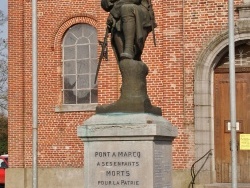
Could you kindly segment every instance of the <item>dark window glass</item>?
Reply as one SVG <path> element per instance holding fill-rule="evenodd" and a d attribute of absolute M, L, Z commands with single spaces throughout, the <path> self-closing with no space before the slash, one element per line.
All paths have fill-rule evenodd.
<path fill-rule="evenodd" d="M 90 103 L 90 91 L 88 90 L 79 90 L 77 91 L 78 95 L 77 102 L 80 103 Z"/>
<path fill-rule="evenodd" d="M 80 89 L 89 89 L 90 88 L 89 81 L 89 75 L 78 75 L 77 82 L 77 88 Z"/>
<path fill-rule="evenodd" d="M 77 63 L 77 73 L 79 74 L 83 74 L 90 73 L 90 67 L 89 69 L 90 64 L 89 59 L 84 59 L 86 60 L 78 60 Z"/>
<path fill-rule="evenodd" d="M 91 92 L 91 102 L 94 103 L 94 101 L 97 101 L 98 94 L 98 90 L 96 89 L 92 89 Z"/>
<path fill-rule="evenodd" d="M 64 90 L 64 103 L 67 104 L 76 104 L 76 90 Z"/>
<path fill-rule="evenodd" d="M 65 61 L 64 64 L 64 72 L 65 76 L 67 74 L 76 74 L 76 69 L 75 62 L 73 61 Z"/>

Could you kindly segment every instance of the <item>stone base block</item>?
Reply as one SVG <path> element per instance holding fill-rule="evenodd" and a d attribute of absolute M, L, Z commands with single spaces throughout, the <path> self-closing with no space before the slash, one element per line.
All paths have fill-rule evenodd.
<path fill-rule="evenodd" d="M 78 127 L 78 136 L 84 141 L 84 183 L 85 181 L 84 188 L 121 187 L 156 188 L 172 188 L 172 141 L 177 135 L 177 128 L 172 126 L 171 124 L 162 117 L 149 114 L 127 114 L 121 113 L 119 114 L 100 114 L 93 116 L 85 122 L 83 126 Z"/>

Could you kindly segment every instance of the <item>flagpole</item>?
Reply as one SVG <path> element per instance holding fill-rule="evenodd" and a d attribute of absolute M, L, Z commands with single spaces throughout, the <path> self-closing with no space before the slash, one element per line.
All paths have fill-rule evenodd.
<path fill-rule="evenodd" d="M 32 0 L 32 97 L 33 101 L 32 106 L 32 153 L 33 157 L 32 162 L 32 188 L 37 188 L 38 186 L 38 156 L 38 106 L 38 88 L 37 67 L 37 0 Z"/>
<path fill-rule="evenodd" d="M 232 180 L 232 188 L 237 188 L 237 158 L 236 129 L 236 99 L 235 78 L 235 52 L 234 31 L 234 1 L 232 0 L 228 0 L 228 10 L 229 40 L 229 64 L 230 84 L 230 108 L 231 128 L 231 150 Z"/>

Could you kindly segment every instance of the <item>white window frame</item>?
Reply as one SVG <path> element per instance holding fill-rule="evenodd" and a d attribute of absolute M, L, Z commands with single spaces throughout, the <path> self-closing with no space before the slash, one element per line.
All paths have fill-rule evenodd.
<path fill-rule="evenodd" d="M 67 30 L 63 39 L 62 48 L 62 82 L 63 86 L 62 91 L 62 103 L 61 105 L 57 105 L 55 109 L 56 112 L 77 111 L 95 111 L 97 105 L 98 99 L 96 95 L 96 101 L 92 102 L 91 99 L 92 95 L 91 93 L 92 89 L 97 90 L 96 92 L 98 92 L 96 84 L 93 84 L 93 77 L 94 79 L 96 73 L 95 70 L 91 69 L 91 63 L 95 62 L 95 66 L 97 67 L 98 57 L 97 59 L 97 44 L 98 46 L 97 37 L 97 29 L 92 26 L 88 24 L 86 24 L 80 23 L 82 24 L 77 24 L 72 26 Z M 74 35 L 75 39 L 76 40 L 75 44 L 69 45 L 65 45 L 66 36 L 70 34 L 75 34 L 74 33 L 70 31 L 76 27 L 80 27 L 78 26 L 82 26 L 82 36 L 78 36 Z M 77 100 L 77 93 L 81 90 L 89 90 L 89 94 L 90 100 L 89 98 L 89 103 L 78 103 Z M 80 46 L 84 46 L 87 45 L 89 50 L 88 54 L 89 54 L 87 58 L 85 59 L 77 59 L 77 50 Z M 79 74 L 77 68 L 77 64 L 79 60 L 87 60 L 89 64 L 89 68 L 88 72 L 86 72 Z M 88 75 L 88 87 L 84 88 L 78 88 L 77 82 L 77 78 L 82 75 Z M 66 76 L 72 76 L 70 75 L 75 76 L 75 78 L 74 89 L 65 89 L 64 81 Z M 65 67 L 65 62 L 68 62 L 66 61 L 71 61 L 75 63 L 75 72 L 72 74 L 67 73 L 67 74 L 64 73 Z M 69 103 L 65 102 L 65 91 L 70 91 L 74 92 L 75 96 L 75 103 Z M 70 47 L 70 46 L 75 47 L 74 51 L 75 55 L 74 54 L 74 59 L 65 59 L 65 48 Z M 88 43 L 79 44 L 76 42 L 83 38 L 88 40 Z M 89 31 L 84 31 L 84 27 L 88 29 L 93 29 L 92 33 L 88 36 L 84 35 Z M 96 35 L 93 40 L 92 36 L 92 35 Z M 95 51 L 96 50 L 94 53 L 93 51 L 93 47 Z M 92 38 L 91 42 L 90 38 Z"/>

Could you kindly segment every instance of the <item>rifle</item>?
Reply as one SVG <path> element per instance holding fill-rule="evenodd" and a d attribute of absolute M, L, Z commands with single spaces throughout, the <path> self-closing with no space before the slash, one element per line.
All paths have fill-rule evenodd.
<path fill-rule="evenodd" d="M 154 44 L 156 47 L 156 41 L 155 30 L 154 30 L 156 22 L 155 24 L 155 18 L 154 14 L 153 7 L 151 0 L 148 0 L 149 6 L 150 18 L 151 16 L 150 20 L 151 18 L 151 23 L 153 38 Z"/>
<path fill-rule="evenodd" d="M 106 32 L 104 37 L 104 41 L 100 43 L 102 48 L 99 58 L 99 60 L 97 68 L 95 77 L 94 84 L 96 84 L 97 79 L 101 64 L 102 61 L 105 56 L 105 50 L 107 53 L 107 42 L 109 31 L 109 29 L 110 31 L 109 26 L 106 27 Z"/>

